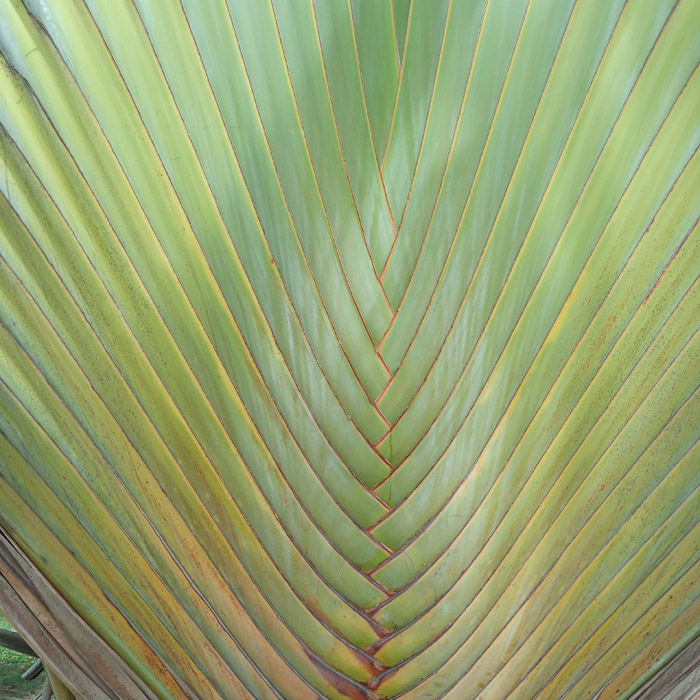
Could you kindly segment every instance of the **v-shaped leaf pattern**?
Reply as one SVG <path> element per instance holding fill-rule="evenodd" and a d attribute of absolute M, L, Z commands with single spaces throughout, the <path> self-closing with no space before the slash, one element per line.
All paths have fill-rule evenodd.
<path fill-rule="evenodd" d="M 602 698 L 623 696 L 698 632 L 700 494 L 700 286 L 700 120 L 700 4 L 697 0 L 615 1 L 487 0 L 195 1 L 5 0 L 0 9 L 0 295 L 0 525 L 49 583 L 123 659 L 155 697 L 242 698 Z M 154 658 L 142 664 L 130 635 L 139 638 Z"/>

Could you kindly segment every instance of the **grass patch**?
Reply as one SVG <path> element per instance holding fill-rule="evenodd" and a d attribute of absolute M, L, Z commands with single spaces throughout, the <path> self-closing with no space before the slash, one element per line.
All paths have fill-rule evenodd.
<path fill-rule="evenodd" d="M 32 681 L 23 680 L 21 676 L 34 662 L 34 658 L 0 646 L 0 700 L 25 700 L 35 697 L 40 691 L 45 681 L 44 672 Z M 14 629 L 7 620 L 0 612 L 0 628 L 7 629 Z"/>

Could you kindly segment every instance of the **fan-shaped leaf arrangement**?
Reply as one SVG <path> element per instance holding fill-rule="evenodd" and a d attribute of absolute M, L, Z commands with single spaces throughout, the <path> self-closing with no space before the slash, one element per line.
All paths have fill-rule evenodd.
<path fill-rule="evenodd" d="M 181 0 L 1 0 L 0 9 L 1 152 L 0 196 L 0 512 L 5 606 L 61 679 L 81 697 L 494 699 L 625 697 L 700 633 L 700 286 L 700 30 L 699 0 Z"/>

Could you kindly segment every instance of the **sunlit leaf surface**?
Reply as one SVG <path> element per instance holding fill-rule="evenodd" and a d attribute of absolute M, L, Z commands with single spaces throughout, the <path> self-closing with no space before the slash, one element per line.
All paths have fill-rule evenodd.
<path fill-rule="evenodd" d="M 31 638 L 78 698 L 494 699 L 626 698 L 700 634 L 700 70 L 700 0 L 0 0 L 0 526 L 0 583 L 8 613 Z"/>

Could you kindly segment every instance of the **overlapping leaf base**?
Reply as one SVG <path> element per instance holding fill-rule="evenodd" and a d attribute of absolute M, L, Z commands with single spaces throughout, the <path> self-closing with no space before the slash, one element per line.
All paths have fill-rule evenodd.
<path fill-rule="evenodd" d="M 696 0 L 255 0 L 2 0 L 0 7 L 0 234 L 0 525 L 81 618 L 124 659 L 148 694 L 162 698 L 571 699 L 624 697 L 700 633 L 700 229 L 700 2 Z M 107 677 L 103 698 L 125 693 Z"/>

